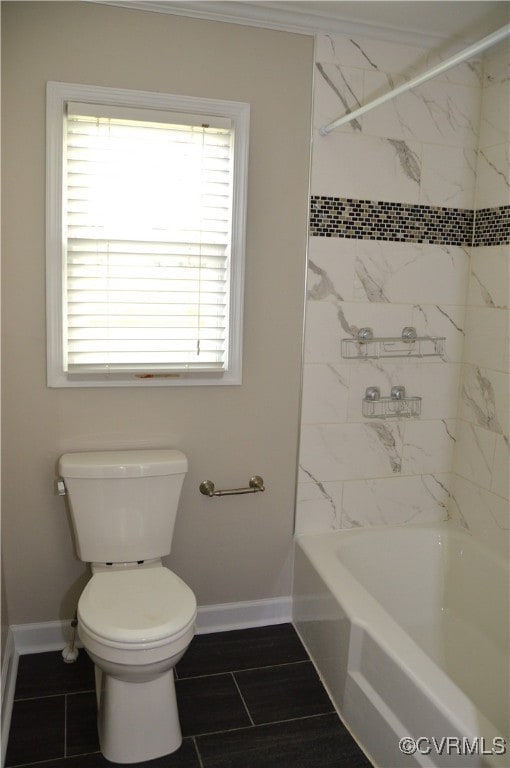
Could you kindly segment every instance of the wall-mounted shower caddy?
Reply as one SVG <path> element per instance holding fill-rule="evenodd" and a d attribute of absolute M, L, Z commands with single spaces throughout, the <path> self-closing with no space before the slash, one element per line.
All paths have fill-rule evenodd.
<path fill-rule="evenodd" d="M 367 418 L 386 418 L 405 417 L 410 418 L 419 416 L 421 412 L 421 404 L 422 398 L 415 396 L 407 396 L 404 386 L 393 386 L 389 397 L 381 397 L 379 388 L 375 386 L 367 387 L 365 397 L 362 401 L 362 415 Z"/>
<path fill-rule="evenodd" d="M 443 357 L 445 337 L 418 336 L 415 328 L 409 326 L 403 328 L 401 337 L 375 337 L 371 328 L 367 327 L 360 329 L 355 338 L 342 338 L 342 357 L 349 359 L 375 359 L 391 357 L 408 357 L 412 358 L 435 357 Z"/>

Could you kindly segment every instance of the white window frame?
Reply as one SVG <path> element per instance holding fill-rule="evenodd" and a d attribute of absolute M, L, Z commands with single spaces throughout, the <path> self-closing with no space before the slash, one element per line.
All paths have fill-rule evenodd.
<path fill-rule="evenodd" d="M 47 346 L 47 382 L 49 387 L 169 386 L 238 385 L 242 383 L 242 346 L 245 244 L 250 106 L 246 103 L 142 91 L 57 82 L 48 82 L 47 87 L 46 220 Z M 228 353 L 229 369 L 219 374 L 192 372 L 157 374 L 150 378 L 141 378 L 132 373 L 68 375 L 64 369 L 63 336 L 64 325 L 63 310 L 64 299 L 63 292 L 63 195 L 65 110 L 68 102 L 84 102 L 90 104 L 107 105 L 227 118 L 232 122 L 235 144 L 234 154 L 230 280 L 230 299 Z"/>

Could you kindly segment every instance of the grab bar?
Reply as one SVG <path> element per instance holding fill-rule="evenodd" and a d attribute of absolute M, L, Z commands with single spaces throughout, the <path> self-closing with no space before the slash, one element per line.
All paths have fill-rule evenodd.
<path fill-rule="evenodd" d="M 209 480 L 205 480 L 200 484 L 199 489 L 202 494 L 210 497 L 217 496 L 237 495 L 242 494 L 261 492 L 265 490 L 263 478 L 255 475 L 249 480 L 249 487 L 221 490 L 215 490 L 215 486 L 213 482 Z"/>

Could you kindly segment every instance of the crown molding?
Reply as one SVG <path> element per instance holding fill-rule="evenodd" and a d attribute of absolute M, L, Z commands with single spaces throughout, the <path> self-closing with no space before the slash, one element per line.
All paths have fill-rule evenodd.
<path fill-rule="evenodd" d="M 405 26 L 396 26 L 379 22 L 367 22 L 313 9 L 313 3 L 307 4 L 307 11 L 285 9 L 282 3 L 247 2 L 198 0 L 167 1 L 163 0 L 86 0 L 91 2 L 137 10 L 202 19 L 226 23 L 257 27 L 312 36 L 318 33 L 341 34 L 349 36 L 367 37 L 389 42 L 426 47 L 435 45 L 448 39 L 448 34 L 432 34 Z"/>

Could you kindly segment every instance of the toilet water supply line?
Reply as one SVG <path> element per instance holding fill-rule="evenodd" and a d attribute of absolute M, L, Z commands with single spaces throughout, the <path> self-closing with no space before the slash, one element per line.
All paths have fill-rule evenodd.
<path fill-rule="evenodd" d="M 366 112 L 431 79 L 496 44 L 510 36 L 510 24 L 507 24 L 481 40 L 440 63 L 440 64 L 408 81 L 368 103 L 350 112 L 327 124 L 319 129 L 320 135 L 325 136 L 331 133 L 334 129 L 354 120 Z"/>
<path fill-rule="evenodd" d="M 76 646 L 76 637 L 78 620 L 77 615 L 77 610 L 76 610 L 73 618 L 70 625 L 71 627 L 71 637 L 70 641 L 64 648 L 62 652 L 62 656 L 65 663 L 71 663 L 75 662 L 79 654 L 79 652 Z"/>

